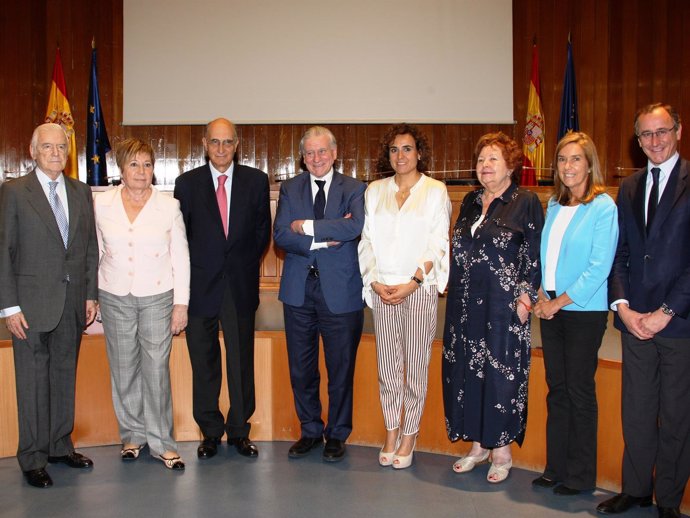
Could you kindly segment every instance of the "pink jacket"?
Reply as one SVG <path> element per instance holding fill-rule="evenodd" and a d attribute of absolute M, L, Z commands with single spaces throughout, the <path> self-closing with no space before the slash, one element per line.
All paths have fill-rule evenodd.
<path fill-rule="evenodd" d="M 178 201 L 161 193 L 154 187 L 150 198 L 133 223 L 129 222 L 121 197 L 122 186 L 97 194 L 94 201 L 100 261 L 98 275 L 99 289 L 118 296 L 133 295 L 139 297 L 154 295 L 174 289 L 174 304 L 187 305 L 189 300 L 190 264 L 185 228 Z"/>

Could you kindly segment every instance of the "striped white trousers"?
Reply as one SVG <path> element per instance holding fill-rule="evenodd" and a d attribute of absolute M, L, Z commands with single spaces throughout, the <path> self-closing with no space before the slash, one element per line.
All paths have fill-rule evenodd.
<path fill-rule="evenodd" d="M 436 329 L 438 297 L 436 286 L 424 286 L 414 291 L 400 305 L 387 305 L 381 302 L 380 297 L 373 292 L 373 312 L 376 341 L 380 396 L 386 430 L 393 430 L 399 428 L 402 420 L 402 433 L 406 435 L 417 434 L 424 409 L 428 383 L 428 370 L 432 343 Z"/>

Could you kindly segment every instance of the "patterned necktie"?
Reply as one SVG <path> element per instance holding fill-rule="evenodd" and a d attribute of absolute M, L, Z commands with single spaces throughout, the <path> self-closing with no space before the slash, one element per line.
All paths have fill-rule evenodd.
<path fill-rule="evenodd" d="M 220 175 L 218 178 L 218 187 L 216 191 L 216 196 L 220 213 L 224 231 L 226 238 L 228 235 L 228 208 L 226 191 L 225 187 L 225 183 L 227 179 L 227 175 Z"/>
<path fill-rule="evenodd" d="M 326 181 L 324 180 L 315 180 L 316 185 L 317 183 L 318 191 L 314 200 L 314 215 L 316 220 L 323 219 L 325 210 L 326 201 L 324 188 Z"/>
<path fill-rule="evenodd" d="M 646 228 L 648 234 L 650 230 L 656 211 L 658 205 L 659 191 L 659 182 L 660 168 L 656 167 L 651 169 L 653 183 L 648 201 L 647 210 L 647 221 Z"/>
<path fill-rule="evenodd" d="M 56 190 L 58 185 L 58 181 L 51 181 L 49 184 L 50 191 L 49 192 L 49 203 L 54 214 L 65 248 L 67 248 L 69 226 L 66 214 L 63 206 Z"/>

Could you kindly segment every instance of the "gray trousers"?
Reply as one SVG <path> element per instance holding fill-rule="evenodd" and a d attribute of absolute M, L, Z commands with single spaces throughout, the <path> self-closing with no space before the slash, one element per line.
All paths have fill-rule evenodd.
<path fill-rule="evenodd" d="M 106 347 L 110 365 L 113 403 L 122 442 L 141 445 L 148 444 L 151 455 L 156 456 L 168 451 L 177 451 L 177 445 L 173 438 L 173 420 L 169 365 L 172 338 L 171 327 L 171 317 L 173 305 L 173 290 L 162 294 L 137 298 L 133 295 L 117 296 L 99 289 L 99 300 L 106 340 Z"/>
<path fill-rule="evenodd" d="M 74 407 L 77 358 L 82 334 L 83 324 L 77 314 L 77 304 L 84 304 L 83 300 L 78 301 L 73 290 L 68 289 L 62 317 L 56 328 L 49 332 L 34 332 L 30 326 L 26 331 L 27 340 L 12 337 L 14 357 L 17 397 L 19 439 L 17 457 L 22 471 L 28 471 L 45 467 L 48 456 L 64 456 L 75 450 L 71 438 L 74 421 Z"/>

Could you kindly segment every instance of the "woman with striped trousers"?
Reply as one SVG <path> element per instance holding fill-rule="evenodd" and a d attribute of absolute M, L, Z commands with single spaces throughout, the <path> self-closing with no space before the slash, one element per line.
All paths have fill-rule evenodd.
<path fill-rule="evenodd" d="M 426 398 L 430 352 L 436 328 L 438 293 L 444 291 L 448 278 L 449 229 L 451 206 L 445 185 L 423 174 L 428 160 L 429 147 L 426 139 L 415 126 L 400 124 L 391 128 L 383 140 L 378 165 L 379 173 L 393 171 L 394 175 L 371 183 L 365 194 L 365 222 L 359 247 L 359 259 L 364 288 L 364 298 L 373 311 L 376 340 L 380 396 L 387 433 L 385 443 L 379 454 L 379 465 L 402 469 L 410 466 Z"/>

